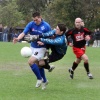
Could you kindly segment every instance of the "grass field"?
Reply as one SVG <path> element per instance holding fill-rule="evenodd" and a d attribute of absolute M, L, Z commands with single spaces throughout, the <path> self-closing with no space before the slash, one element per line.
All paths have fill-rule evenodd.
<path fill-rule="evenodd" d="M 97 48 L 87 47 L 87 52 L 86 52 L 89 58 L 90 64 L 90 68 L 92 75 L 93 73 L 94 79 L 92 80 L 88 79 L 85 70 L 83 66 L 83 62 L 81 62 L 79 66 L 76 70 L 74 79 L 72 81 L 69 77 L 68 68 L 71 67 L 73 60 L 74 62 L 75 57 L 72 52 L 71 48 L 69 46 L 67 53 L 63 59 L 57 62 L 56 62 L 52 64 L 56 67 L 52 73 L 49 73 L 46 69 L 46 75 L 49 81 L 49 83 L 46 90 L 41 90 L 41 86 L 40 88 L 35 88 L 36 78 L 32 72 L 30 68 L 27 63 L 28 58 L 24 58 L 20 56 L 20 49 L 24 46 L 29 46 L 29 44 L 19 43 L 15 44 L 15 45 L 12 43 L 0 42 L 0 100 L 100 100 L 100 48 Z"/>

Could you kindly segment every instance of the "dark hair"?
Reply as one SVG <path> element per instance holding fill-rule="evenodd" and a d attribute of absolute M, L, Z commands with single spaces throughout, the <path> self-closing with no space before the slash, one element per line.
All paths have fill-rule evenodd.
<path fill-rule="evenodd" d="M 62 30 L 64 34 L 66 31 L 66 25 L 61 23 L 59 23 L 58 26 L 61 32 Z"/>
<path fill-rule="evenodd" d="M 34 12 L 32 15 L 32 17 L 39 17 L 40 15 L 40 13 L 38 12 Z"/>

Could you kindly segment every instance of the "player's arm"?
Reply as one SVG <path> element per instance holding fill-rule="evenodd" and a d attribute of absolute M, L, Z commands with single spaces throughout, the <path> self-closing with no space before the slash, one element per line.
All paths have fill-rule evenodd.
<path fill-rule="evenodd" d="M 46 38 L 40 38 L 40 41 L 46 44 L 57 45 L 62 45 L 64 41 L 62 36 L 59 37 L 54 39 L 48 39 L 50 38 L 44 39 Z"/>
<path fill-rule="evenodd" d="M 92 33 L 89 29 L 85 28 L 84 27 L 85 35 L 85 40 L 89 41 L 91 38 Z"/>
<path fill-rule="evenodd" d="M 26 35 L 27 35 L 28 32 L 30 32 L 32 22 L 31 22 L 27 24 L 24 30 L 18 37 L 19 38 L 15 38 L 13 42 L 14 43 L 18 42 L 20 40 Z"/>
<path fill-rule="evenodd" d="M 15 44 L 16 43 L 20 40 L 26 35 L 22 32 L 18 37 L 13 39 L 13 43 Z"/>
<path fill-rule="evenodd" d="M 92 33 L 90 30 L 84 27 L 85 36 L 86 35 L 91 35 Z"/>
<path fill-rule="evenodd" d="M 36 41 L 40 39 L 38 38 L 47 38 L 53 36 L 55 34 L 55 30 L 51 30 L 53 31 L 48 31 L 50 32 L 43 33 L 39 35 L 30 35 L 25 37 L 24 39 L 28 41 Z"/>
<path fill-rule="evenodd" d="M 45 33 L 41 33 L 43 34 L 38 37 L 40 38 L 50 37 L 53 36 L 55 34 L 55 30 L 51 30 L 51 31 Z"/>
<path fill-rule="evenodd" d="M 68 30 L 65 34 L 68 42 L 68 44 L 71 48 L 73 45 L 73 41 L 71 37 L 72 33 L 72 29 Z"/>

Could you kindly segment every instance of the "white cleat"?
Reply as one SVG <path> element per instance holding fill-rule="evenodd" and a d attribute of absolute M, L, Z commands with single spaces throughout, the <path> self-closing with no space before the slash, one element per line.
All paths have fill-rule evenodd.
<path fill-rule="evenodd" d="M 87 74 L 89 78 L 89 79 L 93 79 L 93 77 L 91 73 L 90 73 L 88 74 Z"/>
<path fill-rule="evenodd" d="M 40 87 L 43 81 L 43 79 L 39 80 L 38 79 L 35 87 L 37 88 Z"/>
<path fill-rule="evenodd" d="M 42 90 L 46 89 L 46 85 L 48 85 L 48 79 L 46 82 L 42 82 Z"/>

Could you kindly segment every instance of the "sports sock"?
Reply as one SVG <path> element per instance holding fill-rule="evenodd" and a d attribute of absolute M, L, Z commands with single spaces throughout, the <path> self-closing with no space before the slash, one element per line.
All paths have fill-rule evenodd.
<path fill-rule="evenodd" d="M 40 73 L 43 79 L 43 83 L 44 82 L 48 81 L 46 80 L 44 68 L 39 68 Z"/>
<path fill-rule="evenodd" d="M 38 64 L 34 64 L 30 66 L 32 70 L 36 76 L 38 80 L 41 80 L 42 79 L 39 69 L 40 68 L 36 65 Z"/>
<path fill-rule="evenodd" d="M 84 66 L 87 73 L 87 75 L 90 71 L 89 70 L 89 63 L 87 62 L 86 64 L 84 61 Z"/>
<path fill-rule="evenodd" d="M 73 62 L 72 68 L 73 72 L 77 67 L 79 65 L 75 62 Z"/>
<path fill-rule="evenodd" d="M 41 66 L 46 69 L 50 69 L 50 65 L 48 64 L 47 60 L 44 60 L 45 64 L 46 65 Z"/>

